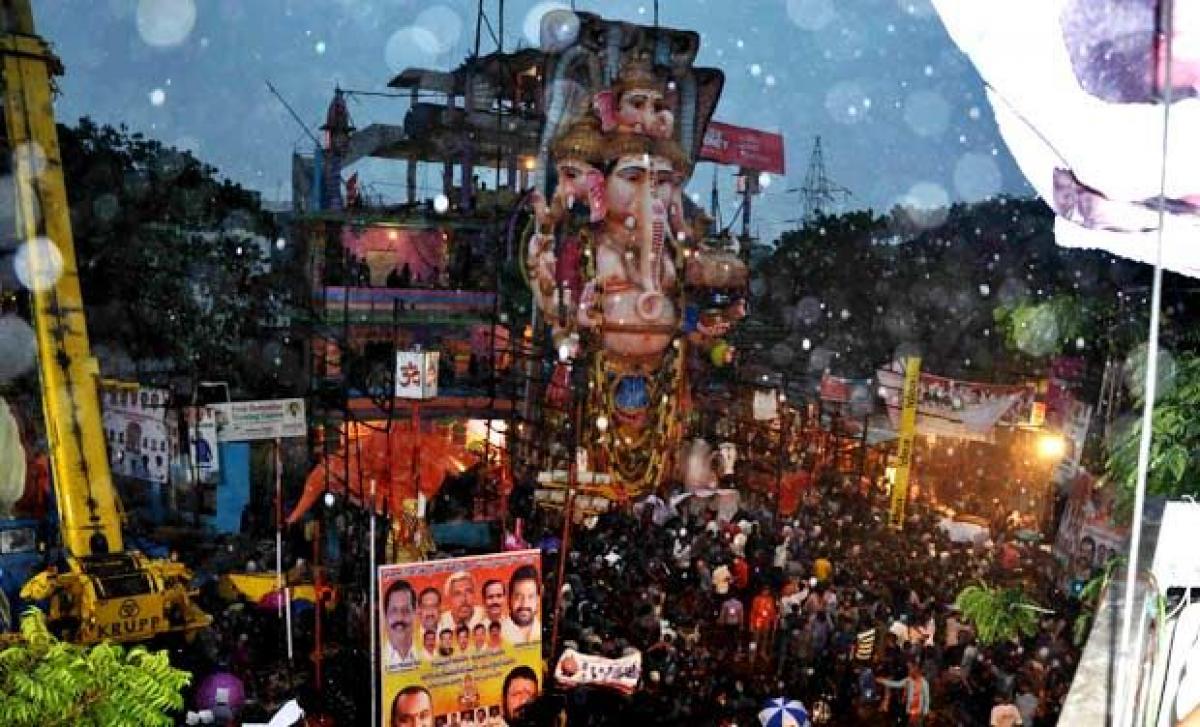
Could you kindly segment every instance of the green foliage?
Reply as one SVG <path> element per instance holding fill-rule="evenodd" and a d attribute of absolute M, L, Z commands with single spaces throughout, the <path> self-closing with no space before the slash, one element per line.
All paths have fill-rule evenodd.
<path fill-rule="evenodd" d="M 264 365 L 265 353 L 253 343 L 267 335 L 288 304 L 285 282 L 277 265 L 267 265 L 275 234 L 271 217 L 262 211 L 257 195 L 217 176 L 217 170 L 191 155 L 126 130 L 96 124 L 85 118 L 75 127 L 58 127 L 80 275 L 93 340 L 126 353 L 141 370 L 162 371 L 166 376 L 224 379 L 245 390 L 271 389 L 272 381 L 260 379 L 273 367 Z"/>
<path fill-rule="evenodd" d="M 1200 409 L 1200 356 L 1185 354 L 1173 358 L 1173 365 L 1168 365 L 1165 357 L 1160 360 L 1159 390 L 1154 404 L 1147 485 L 1147 493 L 1171 497 L 1200 496 L 1200 419 L 1195 415 Z M 1142 425 L 1141 417 L 1137 416 L 1118 429 L 1111 443 L 1107 463 L 1108 474 L 1120 488 L 1126 505 L 1131 498 L 1136 482 L 1138 454 Z M 1133 357 L 1130 376 L 1136 409 L 1140 411 L 1145 399 L 1140 384 L 1144 379 L 1146 357 L 1144 351 Z"/>
<path fill-rule="evenodd" d="M 1039 613 L 1046 611 L 1028 598 L 1020 588 L 993 587 L 982 584 L 966 586 L 957 596 L 955 604 L 964 617 L 973 625 L 978 639 L 984 646 L 1033 634 L 1037 632 Z"/>
<path fill-rule="evenodd" d="M 1084 337 L 1095 329 L 1096 317 L 1091 302 L 1072 295 L 1057 295 L 1040 302 L 1021 299 L 1009 305 L 999 305 L 992 313 L 999 330 L 1003 332 L 1005 341 L 1010 348 L 1037 357 L 1061 353 L 1066 343 Z M 1111 306 L 1107 306 L 1104 313 L 1111 313 Z"/>
<path fill-rule="evenodd" d="M 1059 330 L 1051 338 L 1056 349 L 1069 340 L 1071 353 L 1102 360 L 1116 331 L 1125 339 L 1126 328 L 1115 325 L 1117 290 L 1146 278 L 1143 267 L 1099 252 L 1061 248 L 1054 242 L 1052 213 L 1040 201 L 1004 198 L 969 204 L 958 204 L 917 221 L 900 209 L 884 217 L 867 211 L 823 217 L 785 235 L 754 269 L 750 318 L 737 328 L 739 350 L 753 360 L 795 378 L 828 370 L 842 376 L 868 376 L 903 350 L 920 352 L 927 370 L 950 376 L 1001 382 L 1026 380 L 1045 364 L 1042 351 L 1030 353 L 1008 344 L 1014 318 L 1053 314 Z M 1107 327 L 1085 327 L 1089 320 L 1108 320 Z M 1084 349 L 1075 348 L 1076 338 L 1084 338 Z M 1040 326 L 1031 330 L 1045 333 L 1050 327 Z"/>
<path fill-rule="evenodd" d="M 42 612 L 31 608 L 21 619 L 21 642 L 0 650 L 0 723 L 10 727 L 168 727 L 175 723 L 171 714 L 183 708 L 182 690 L 190 681 L 190 674 L 171 667 L 166 652 L 150 653 L 141 646 L 127 650 L 119 645 L 104 643 L 88 648 L 59 641 L 48 630 Z"/>

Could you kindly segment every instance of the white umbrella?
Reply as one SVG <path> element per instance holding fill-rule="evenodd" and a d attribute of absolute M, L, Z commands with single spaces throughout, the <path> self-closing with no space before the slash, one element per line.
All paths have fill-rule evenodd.
<path fill-rule="evenodd" d="M 810 727 L 808 711 L 800 701 L 781 697 L 768 700 L 766 707 L 759 712 L 758 717 L 763 727 Z"/>

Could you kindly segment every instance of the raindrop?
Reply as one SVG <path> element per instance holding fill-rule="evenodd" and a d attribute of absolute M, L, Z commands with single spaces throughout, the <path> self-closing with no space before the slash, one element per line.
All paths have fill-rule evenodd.
<path fill-rule="evenodd" d="M 981 295 L 985 297 L 989 296 L 991 291 L 989 285 L 985 283 L 979 285 L 979 291 Z"/>
<path fill-rule="evenodd" d="M 926 18 L 931 17 L 935 12 L 930 0 L 897 0 L 897 4 L 902 11 L 911 16 L 922 18 Z"/>
<path fill-rule="evenodd" d="M 104 222 L 110 222 L 116 215 L 119 210 L 119 202 L 116 196 L 110 193 L 106 193 L 97 197 L 93 202 L 93 213 L 95 217 Z"/>
<path fill-rule="evenodd" d="M 428 52 L 426 48 L 436 48 L 439 42 L 428 29 L 413 26 L 400 29 L 391 35 L 386 44 L 384 53 L 387 66 L 393 73 L 399 73 L 408 68 L 432 65 L 436 59 L 436 54 Z"/>
<path fill-rule="evenodd" d="M 1081 350 L 1086 347 L 1086 343 L 1084 337 L 1078 337 L 1075 341 L 1075 347 Z"/>
<path fill-rule="evenodd" d="M 901 211 L 913 225 L 924 228 L 934 227 L 944 222 L 948 213 L 947 207 L 949 200 L 946 190 L 936 183 L 928 182 L 918 182 L 907 193 L 896 202 Z"/>
<path fill-rule="evenodd" d="M 165 103 L 166 97 L 165 91 L 161 88 L 154 88 L 148 95 L 151 105 L 156 106 L 161 106 Z"/>
<path fill-rule="evenodd" d="M 136 21 L 138 32 L 144 42 L 154 47 L 170 47 L 178 45 L 186 39 L 194 27 L 196 19 L 196 9 L 193 0 L 140 0 L 137 7 Z"/>
<path fill-rule="evenodd" d="M 1135 399 L 1139 400 L 1144 396 L 1147 370 L 1147 347 L 1143 344 L 1127 357 L 1124 368 L 1127 386 Z M 1167 396 L 1173 391 L 1177 372 L 1177 366 L 1174 356 L 1168 351 L 1160 349 L 1158 355 L 1156 398 Z"/>
<path fill-rule="evenodd" d="M 904 341 L 898 345 L 894 351 L 893 356 L 893 361 L 902 361 L 906 358 L 913 357 L 919 357 L 923 354 L 919 343 L 912 341 Z"/>
<path fill-rule="evenodd" d="M 864 117 L 857 110 L 867 96 L 858 83 L 851 81 L 843 81 L 832 86 L 825 96 L 825 107 L 827 111 L 835 120 L 845 124 L 854 124 Z"/>
<path fill-rule="evenodd" d="M 811 351 L 808 367 L 810 371 L 820 371 L 828 368 L 831 363 L 834 356 L 832 351 L 824 347 L 819 346 Z"/>
<path fill-rule="evenodd" d="M 806 338 L 802 342 L 802 346 L 803 350 L 808 351 L 812 348 L 812 343 L 810 339 Z"/>
<path fill-rule="evenodd" d="M 773 363 L 777 366 L 783 367 L 789 364 L 796 354 L 791 347 L 784 343 L 779 343 L 772 347 L 770 353 Z"/>
<path fill-rule="evenodd" d="M 818 31 L 823 29 L 837 17 L 832 0 L 788 0 L 786 9 L 789 17 L 793 23 L 802 29 L 810 31 Z"/>
<path fill-rule="evenodd" d="M 847 309 L 842 309 L 840 313 L 841 320 L 848 320 L 851 316 L 851 312 Z"/>
<path fill-rule="evenodd" d="M 450 204 L 448 197 L 444 194 L 440 193 L 434 197 L 433 206 L 436 213 L 443 214 L 449 210 Z"/>
<path fill-rule="evenodd" d="M 760 76 L 762 72 L 762 68 L 760 64 L 755 63 L 750 66 L 749 70 L 751 75 L 755 77 Z"/>
<path fill-rule="evenodd" d="M 34 292 L 44 292 L 52 288 L 62 275 L 64 263 L 61 253 L 55 243 L 46 237 L 37 237 L 22 244 L 15 254 L 13 263 L 15 273 L 22 285 Z"/>
<path fill-rule="evenodd" d="M 973 106 L 968 109 L 968 117 L 973 120 L 977 120 L 980 118 L 981 114 L 979 107 Z"/>
<path fill-rule="evenodd" d="M 1044 356 L 1053 353 L 1057 348 L 1057 344 L 1060 337 L 1060 327 L 1053 310 L 1048 306 L 1041 305 L 1035 308 L 1025 320 L 1023 326 L 1019 326 L 1014 332 L 1015 345 L 1023 352 L 1032 356 Z"/>
<path fill-rule="evenodd" d="M 962 155 L 956 164 L 954 172 L 954 186 L 959 195 L 966 200 L 984 199 L 998 194 L 1001 186 L 1001 175 L 998 167 L 992 156 L 973 152 Z"/>
<path fill-rule="evenodd" d="M 529 45 L 536 47 L 541 43 L 541 34 L 542 20 L 545 15 L 553 10 L 570 9 L 567 3 L 546 1 L 537 3 L 526 13 L 522 25 L 522 32 Z"/>
<path fill-rule="evenodd" d="M 795 308 L 797 317 L 805 323 L 810 325 L 816 322 L 821 317 L 822 305 L 815 297 L 808 296 L 799 301 Z"/>
<path fill-rule="evenodd" d="M 414 26 L 427 32 L 417 34 L 415 38 L 418 43 L 422 43 L 422 50 L 432 55 L 438 55 L 451 51 L 458 42 L 462 32 L 463 24 L 461 19 L 455 11 L 445 5 L 435 5 L 424 10 L 418 15 Z"/>
<path fill-rule="evenodd" d="M 276 249 L 282 251 L 286 246 L 287 242 L 285 238 L 281 237 L 275 241 L 275 245 Z"/>
<path fill-rule="evenodd" d="M 556 8 L 547 12 L 541 17 L 540 28 L 540 44 L 542 49 L 549 52 L 555 52 L 562 51 L 576 42 L 580 29 L 580 21 L 575 12 L 568 8 Z"/>
<path fill-rule="evenodd" d="M 776 84 L 776 79 L 774 75 L 769 74 L 765 77 L 764 81 L 767 86 L 772 87 Z"/>
<path fill-rule="evenodd" d="M 35 364 L 36 356 L 35 335 L 33 330 L 25 320 L 15 315 L 0 316 L 0 382 L 7 382 L 29 371 Z"/>
<path fill-rule="evenodd" d="M 918 91 L 909 95 L 905 102 L 904 111 L 904 117 L 907 124 L 914 133 L 924 137 L 930 137 L 937 136 L 944 132 L 948 124 L 950 109 L 948 104 L 939 93 L 932 91 Z"/>
<path fill-rule="evenodd" d="M 320 55 L 324 54 L 326 51 L 326 43 L 323 41 L 318 41 L 315 45 L 315 52 Z"/>
<path fill-rule="evenodd" d="M 745 47 L 744 46 L 744 41 L 741 39 L 737 39 L 736 43 L 736 47 L 740 49 Z"/>
<path fill-rule="evenodd" d="M 13 151 L 14 165 L 16 169 L 26 171 L 36 177 L 41 175 L 47 167 L 47 158 L 44 150 L 37 142 L 29 141 L 21 144 Z"/>
<path fill-rule="evenodd" d="M 770 186 L 772 179 L 770 174 L 766 172 L 760 172 L 758 179 L 759 185 L 764 189 Z"/>

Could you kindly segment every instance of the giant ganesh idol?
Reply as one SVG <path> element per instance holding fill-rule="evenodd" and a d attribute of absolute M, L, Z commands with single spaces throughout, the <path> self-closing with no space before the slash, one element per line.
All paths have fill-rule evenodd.
<path fill-rule="evenodd" d="M 683 191 L 699 147 L 699 138 L 719 93 L 720 73 L 689 68 L 696 48 L 662 43 L 635 26 L 602 23 L 582 13 L 593 47 L 576 53 L 577 74 L 562 62 L 550 92 L 562 117 L 548 119 L 547 184 L 532 195 L 533 224 L 525 246 L 526 271 L 554 364 L 543 401 L 562 411 L 572 393 L 571 369 L 586 369 L 586 389 L 573 393 L 584 401 L 580 442 L 585 452 L 579 459 L 593 471 L 609 475 L 610 497 L 632 497 L 663 485 L 680 446 L 689 400 L 685 361 L 689 353 L 703 353 L 744 313 L 745 266 L 735 255 L 701 243 L 702 224 L 689 224 Z"/>

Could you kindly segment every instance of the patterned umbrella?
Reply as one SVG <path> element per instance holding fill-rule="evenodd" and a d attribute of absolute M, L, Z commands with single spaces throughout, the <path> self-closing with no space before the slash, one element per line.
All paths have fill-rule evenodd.
<path fill-rule="evenodd" d="M 779 697 L 768 701 L 765 707 L 759 712 L 758 717 L 763 727 L 806 727 L 810 726 L 808 711 L 800 701 Z"/>

